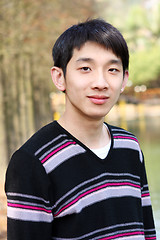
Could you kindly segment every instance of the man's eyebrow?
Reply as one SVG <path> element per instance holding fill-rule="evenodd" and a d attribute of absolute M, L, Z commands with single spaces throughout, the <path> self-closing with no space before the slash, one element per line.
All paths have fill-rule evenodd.
<path fill-rule="evenodd" d="M 122 65 L 122 61 L 119 59 L 111 59 L 109 62 L 109 64 L 115 64 Z"/>
<path fill-rule="evenodd" d="M 94 59 L 87 57 L 82 57 L 80 58 L 79 58 L 75 61 L 78 62 L 94 62 Z M 111 59 L 106 63 L 109 64 L 116 64 L 121 65 L 122 63 L 120 59 Z"/>
<path fill-rule="evenodd" d="M 91 58 L 85 57 L 81 57 L 83 58 L 79 58 L 75 61 L 78 62 L 91 62 L 95 61 Z"/>

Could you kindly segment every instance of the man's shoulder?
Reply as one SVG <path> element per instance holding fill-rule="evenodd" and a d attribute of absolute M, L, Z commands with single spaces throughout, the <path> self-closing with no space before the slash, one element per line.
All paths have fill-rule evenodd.
<path fill-rule="evenodd" d="M 109 125 L 108 126 L 108 127 L 110 131 L 111 135 L 112 135 L 114 140 L 120 140 L 118 141 L 123 140 L 130 141 L 138 143 L 139 146 L 139 142 L 136 136 L 131 132 L 123 128 L 117 126 Z"/>
<path fill-rule="evenodd" d="M 109 128 L 114 141 L 114 148 L 120 149 L 124 148 L 125 149 L 132 150 L 136 151 L 135 150 L 139 152 L 140 161 L 142 162 L 143 160 L 143 156 L 138 139 L 137 138 L 134 134 L 122 128 L 110 125 L 108 125 L 108 129 Z"/>
<path fill-rule="evenodd" d="M 60 133 L 60 132 L 56 123 L 57 122 L 52 122 L 46 125 L 41 128 L 36 132 L 22 145 L 20 149 L 22 149 L 26 151 L 30 152 L 30 154 L 34 154 L 37 150 L 38 149 L 43 146 L 49 142 L 54 140 Z"/>
<path fill-rule="evenodd" d="M 108 126 L 108 127 L 113 135 L 117 134 L 126 135 L 130 135 L 135 137 L 135 135 L 131 132 L 125 129 L 118 126 L 111 125 L 107 124 Z"/>

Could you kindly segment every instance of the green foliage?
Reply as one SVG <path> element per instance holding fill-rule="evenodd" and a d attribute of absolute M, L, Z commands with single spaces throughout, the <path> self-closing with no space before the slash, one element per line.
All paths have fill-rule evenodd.
<path fill-rule="evenodd" d="M 153 4 L 153 2 L 150 2 L 151 5 L 136 5 L 131 8 L 129 12 L 128 17 L 126 21 L 126 26 L 128 41 L 129 46 L 131 54 L 130 65 L 130 77 L 134 85 L 138 84 L 142 84 L 151 85 L 152 81 L 158 81 L 160 77 L 160 27 L 159 23 L 160 15 L 160 3 Z"/>
<path fill-rule="evenodd" d="M 128 15 L 127 24 L 129 26 L 127 26 L 130 31 L 134 31 L 135 32 L 145 27 L 148 27 L 148 21 L 145 9 L 143 8 L 139 5 L 135 5 L 135 6 L 131 8 Z"/>
<path fill-rule="evenodd" d="M 160 46 L 158 45 L 148 49 L 146 49 L 142 51 L 138 51 L 131 54 L 130 61 L 130 81 L 131 79 L 134 84 L 146 84 L 146 85 L 150 83 L 150 81 L 154 81 L 159 79 L 160 77 Z"/>

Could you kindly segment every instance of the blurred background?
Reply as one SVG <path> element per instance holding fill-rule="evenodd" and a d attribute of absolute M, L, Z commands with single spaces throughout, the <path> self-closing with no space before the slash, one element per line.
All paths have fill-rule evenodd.
<path fill-rule="evenodd" d="M 6 199 L 4 193 L 4 183 L 6 167 L 13 152 L 37 130 L 41 127 L 54 119 L 58 119 L 64 108 L 64 94 L 58 93 L 52 83 L 50 75 L 50 69 L 53 65 L 51 53 L 52 47 L 56 39 L 65 29 L 74 24 L 89 18 L 98 17 L 103 18 L 112 24 L 120 30 L 124 36 L 128 44 L 130 52 L 130 77 L 127 88 L 119 100 L 117 104 L 106 117 L 106 121 L 111 124 L 115 124 L 128 130 L 133 132 L 139 139 L 141 147 L 144 153 L 146 161 L 146 165 L 158 238 L 160 240 L 160 178 L 159 174 L 160 166 L 160 162 L 159 158 L 160 154 L 160 0 L 154 0 L 62 0 L 0 0 L 0 239 L 6 239 Z"/>

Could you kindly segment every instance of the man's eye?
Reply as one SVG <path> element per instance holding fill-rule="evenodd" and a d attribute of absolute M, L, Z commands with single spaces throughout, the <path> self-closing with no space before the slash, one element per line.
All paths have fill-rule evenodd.
<path fill-rule="evenodd" d="M 82 67 L 81 70 L 85 72 L 88 72 L 92 70 L 88 67 Z"/>
<path fill-rule="evenodd" d="M 110 67 L 109 72 L 115 73 L 119 71 L 119 70 L 115 68 L 111 68 Z"/>

